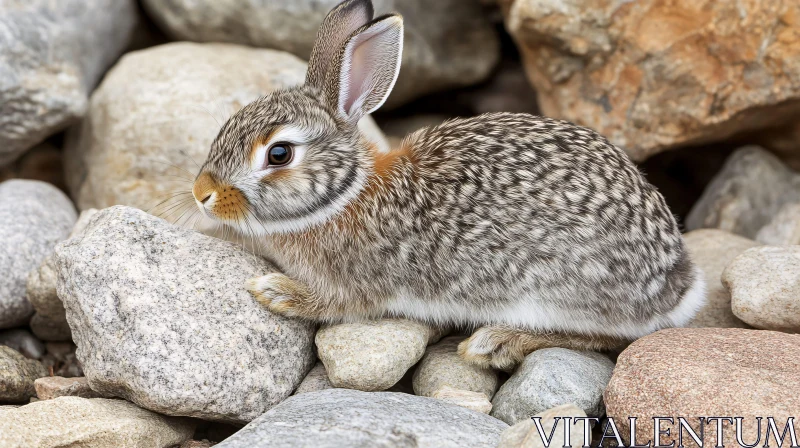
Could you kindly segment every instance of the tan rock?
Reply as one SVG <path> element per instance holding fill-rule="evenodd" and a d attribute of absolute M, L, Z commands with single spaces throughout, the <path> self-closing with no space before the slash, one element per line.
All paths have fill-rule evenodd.
<path fill-rule="evenodd" d="M 67 378 L 58 376 L 48 377 L 38 378 L 34 383 L 37 397 L 41 400 L 55 399 L 61 396 L 75 396 L 85 398 L 101 398 L 102 395 L 92 390 L 89 386 L 88 380 L 84 377 L 79 377 Z"/>
<path fill-rule="evenodd" d="M 783 428 L 788 417 L 800 415 L 800 396 L 796 392 L 800 386 L 800 336 L 776 332 L 740 329 L 681 329 L 662 330 L 636 341 L 619 356 L 613 376 L 605 392 L 606 415 L 613 417 L 623 435 L 629 433 L 628 416 L 638 416 L 636 430 L 637 444 L 644 444 L 653 439 L 653 417 L 684 417 L 696 432 L 699 428 L 698 417 L 723 416 L 744 417 L 744 440 L 751 444 L 755 437 L 755 417 L 773 416 L 779 428 Z M 714 446 L 716 442 L 716 422 L 712 421 L 705 429 L 704 446 Z M 674 424 L 664 423 L 662 429 L 670 428 L 671 435 L 661 437 L 661 445 L 667 445 L 678 437 L 677 419 Z M 733 428 L 727 424 L 723 431 L 725 446 L 736 446 Z M 762 423 L 762 431 L 766 429 L 766 422 Z"/>
<path fill-rule="evenodd" d="M 57 276 L 54 261 L 54 255 L 50 254 L 42 262 L 37 269 L 32 270 L 27 277 L 26 290 L 26 297 L 36 311 L 30 322 L 31 329 L 38 338 L 47 341 L 71 341 L 71 330 L 66 320 L 65 309 L 56 292 Z M 91 218 L 98 211 L 95 209 L 88 209 L 81 212 L 68 238 L 73 238 L 82 233 Z"/>
<path fill-rule="evenodd" d="M 31 397 L 35 395 L 34 382 L 36 379 L 47 375 L 47 371 L 40 361 L 32 359 L 28 359 L 18 352 L 6 346 L 0 345 L 0 402 L 26 402 Z"/>
<path fill-rule="evenodd" d="M 165 448 L 180 444 L 191 437 L 194 430 L 194 423 L 188 419 L 163 416 L 140 408 L 127 401 L 97 398 L 91 399 L 76 397 L 61 397 L 51 400 L 44 400 L 4 412 L 0 424 L 0 446 L 11 448 L 35 447 L 40 448 L 75 446 L 98 448 Z"/>
<path fill-rule="evenodd" d="M 547 410 L 534 416 L 539 418 L 544 434 L 549 435 L 553 431 L 553 427 L 557 425 L 550 447 L 563 447 L 565 442 L 563 428 L 565 422 L 564 417 L 587 417 L 583 410 L 572 404 L 565 404 Z M 498 448 L 546 448 L 532 418 L 526 419 L 505 430 L 501 435 L 501 439 Z M 570 421 L 570 447 L 579 448 L 584 447 L 584 427 L 582 422 L 576 423 Z M 588 433 L 590 443 L 591 441 L 591 432 Z M 558 416 L 562 418 L 557 421 Z"/>
<path fill-rule="evenodd" d="M 791 170 L 774 155 L 757 146 L 747 146 L 738 149 L 727 159 L 724 166 L 709 184 L 686 218 L 686 227 L 690 230 L 702 228 L 717 228 L 754 239 L 760 229 L 769 223 L 786 204 L 800 202 L 800 174 Z"/>
<path fill-rule="evenodd" d="M 424 354 L 426 346 L 440 337 L 439 332 L 422 323 L 401 319 L 383 319 L 378 321 L 359 323 L 345 323 L 323 327 L 317 332 L 315 340 L 319 358 L 324 364 L 331 384 L 336 387 L 354 389 L 365 391 L 380 391 L 388 389 L 400 380 L 410 367 L 417 363 Z"/>
<path fill-rule="evenodd" d="M 334 387 L 328 378 L 324 365 L 319 361 L 318 361 L 302 381 L 293 394 L 294 395 L 328 389 Z"/>
<path fill-rule="evenodd" d="M 731 296 L 721 281 L 721 275 L 726 266 L 737 256 L 748 249 L 758 246 L 757 242 L 748 239 L 723 230 L 713 229 L 700 229 L 689 232 L 684 235 L 684 240 L 694 262 L 704 273 L 706 284 L 706 304 L 688 325 L 694 327 L 749 328 L 746 324 L 734 315 L 731 309 Z"/>
<path fill-rule="evenodd" d="M 485 393 L 452 388 L 448 386 L 444 386 L 429 395 L 433 398 L 447 402 L 489 415 L 492 405 Z"/>
<path fill-rule="evenodd" d="M 451 336 L 443 339 L 436 344 L 429 346 L 414 373 L 413 380 L 414 394 L 422 396 L 432 396 L 444 387 L 481 393 L 490 400 L 493 396 L 498 386 L 498 379 L 495 371 L 478 367 L 466 362 L 457 353 L 458 344 L 465 338 L 461 336 Z"/>
<path fill-rule="evenodd" d="M 738 256 L 727 266 L 722 275 L 722 282 L 730 292 L 732 299 L 732 311 L 738 317 L 754 327 L 762 329 L 800 333 L 800 246 L 764 246 L 748 250 Z"/>
<path fill-rule="evenodd" d="M 767 1 L 663 0 L 618 1 L 598 0 L 501 0 L 507 28 L 516 41 L 526 65 L 529 79 L 538 92 L 540 107 L 545 115 L 563 118 L 593 128 L 627 150 L 634 159 L 642 160 L 664 149 L 686 144 L 723 139 L 738 132 L 771 126 L 800 109 L 800 3 Z"/>
<path fill-rule="evenodd" d="M 761 243 L 769 245 L 796 245 L 800 244 L 800 202 L 784 205 L 772 219 L 770 222 L 759 230 L 756 236 L 756 240 Z"/>
<path fill-rule="evenodd" d="M 178 192 L 188 193 L 194 177 L 222 123 L 237 110 L 258 97 L 277 89 L 303 83 L 307 65 L 297 57 L 278 51 L 225 44 L 199 44 L 178 42 L 127 53 L 108 73 L 92 95 L 87 115 L 80 127 L 72 128 L 67 138 L 65 153 L 67 182 L 79 209 L 103 208 L 118 204 L 127 205 L 150 211 L 174 222 L 186 211 L 182 224 L 197 209 L 190 197 L 181 205 L 180 196 L 172 196 Z M 370 117 L 361 121 L 362 128 L 383 148 L 389 147 Z"/>

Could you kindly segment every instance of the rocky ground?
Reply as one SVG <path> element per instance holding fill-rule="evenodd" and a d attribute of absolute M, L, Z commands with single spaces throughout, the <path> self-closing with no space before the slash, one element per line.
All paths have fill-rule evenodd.
<path fill-rule="evenodd" d="M 782 423 L 800 411 L 800 187 L 800 2 L 529 0 L 374 0 L 378 13 L 399 10 L 407 21 L 403 71 L 386 108 L 359 124 L 379 148 L 395 146 L 406 132 L 453 117 L 494 111 L 537 112 L 592 127 L 626 150 L 660 189 L 684 226 L 687 248 L 708 279 L 708 302 L 687 328 L 663 330 L 636 341 L 620 353 L 594 353 L 555 348 L 533 352 L 511 373 L 467 365 L 455 352 L 464 333 L 394 319 L 319 327 L 268 313 L 241 288 L 246 278 L 275 269 L 246 242 L 207 230 L 177 192 L 187 190 L 221 124 L 234 111 L 264 93 L 301 82 L 317 25 L 337 0 L 141 0 L 34 0 L 0 4 L 0 278 L 0 447 L 368 447 L 541 447 L 531 416 L 540 416 L 546 430 L 564 416 L 597 418 L 593 440 L 609 416 L 629 435 L 628 416 L 639 416 L 638 441 L 651 439 L 653 416 L 771 416 Z M 583 444 L 583 427 L 571 431 L 573 446 Z M 717 434 L 711 429 L 703 437 L 712 444 Z"/>

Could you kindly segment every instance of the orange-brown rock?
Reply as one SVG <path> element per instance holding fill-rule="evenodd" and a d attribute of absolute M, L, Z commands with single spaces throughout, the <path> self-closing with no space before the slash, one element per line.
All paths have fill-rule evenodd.
<path fill-rule="evenodd" d="M 641 160 L 670 147 L 722 139 L 737 133 L 772 126 L 800 111 L 800 2 L 784 0 L 643 0 L 631 1 L 609 0 L 500 0 L 508 30 L 516 40 L 524 59 L 528 76 L 538 92 L 541 111 L 546 115 L 563 118 L 593 128 L 627 150 L 634 159 Z"/>
<path fill-rule="evenodd" d="M 773 417 L 778 430 L 782 431 L 788 417 L 800 415 L 800 396 L 796 392 L 800 387 L 800 335 L 757 330 L 709 328 L 663 330 L 640 339 L 628 347 L 619 357 L 612 377 L 604 394 L 607 416 L 613 417 L 623 435 L 630 434 L 629 416 L 636 417 L 636 443 L 642 445 L 653 439 L 653 417 L 672 417 L 675 423 L 664 422 L 660 429 L 670 429 L 670 435 L 661 437 L 660 444 L 668 445 L 679 437 L 677 417 L 683 417 L 699 434 L 699 417 L 743 417 L 744 442 L 751 445 L 756 439 L 756 417 L 763 417 L 759 447 L 764 445 L 768 423 L 765 417 Z M 734 426 L 725 422 L 722 430 L 725 446 L 737 446 Z M 704 446 L 716 446 L 716 420 L 705 426 Z M 686 446 L 697 447 L 685 430 L 683 435 Z M 774 433 L 770 437 L 770 445 L 775 444 Z"/>

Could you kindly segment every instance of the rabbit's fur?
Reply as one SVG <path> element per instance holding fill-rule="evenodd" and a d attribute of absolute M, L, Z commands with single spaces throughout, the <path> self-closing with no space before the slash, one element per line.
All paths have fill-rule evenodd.
<path fill-rule="evenodd" d="M 473 362 L 507 368 L 536 348 L 555 345 L 577 348 L 604 349 L 662 328 L 685 325 L 704 301 L 703 278 L 690 260 L 676 222 L 660 193 L 644 179 L 624 153 L 593 131 L 562 121 L 522 114 L 496 113 L 454 120 L 412 133 L 393 152 L 381 152 L 359 134 L 357 120 L 382 104 L 396 79 L 402 42 L 402 23 L 397 15 L 372 20 L 370 0 L 347 0 L 332 11 L 322 26 L 317 41 L 326 43 L 312 53 L 306 85 L 275 92 L 244 107 L 223 126 L 193 189 L 202 211 L 250 235 L 257 235 L 284 273 L 272 273 L 249 281 L 248 289 L 273 312 L 320 321 L 337 321 L 397 315 L 444 325 L 483 326 L 459 350 Z M 293 142 L 296 158 L 284 168 L 263 167 L 264 151 L 276 142 Z M 379 49 L 361 49 L 352 43 L 371 31 L 377 39 L 360 38 Z"/>

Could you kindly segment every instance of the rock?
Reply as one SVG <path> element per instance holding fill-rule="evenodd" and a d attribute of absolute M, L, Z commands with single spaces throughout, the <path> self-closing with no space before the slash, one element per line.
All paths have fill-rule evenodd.
<path fill-rule="evenodd" d="M 119 204 L 150 210 L 174 222 L 183 217 L 182 223 L 187 223 L 198 212 L 194 201 L 174 194 L 190 191 L 194 176 L 209 151 L 211 143 L 225 119 L 247 103 L 274 90 L 304 82 L 306 64 L 288 53 L 223 44 L 197 44 L 182 42 L 158 46 L 126 54 L 109 72 L 92 96 L 88 113 L 81 126 L 70 129 L 65 146 L 67 182 L 79 209 L 103 208 Z M 388 146 L 375 125 L 370 117 L 361 121 L 362 128 L 383 148 Z"/>
<path fill-rule="evenodd" d="M 323 364 L 318 361 L 302 381 L 295 391 L 294 395 L 322 390 L 329 389 L 334 387 L 329 380 Z"/>
<path fill-rule="evenodd" d="M 457 389 L 447 386 L 443 386 L 435 391 L 431 396 L 433 398 L 457 405 L 480 413 L 489 414 L 493 406 L 485 393 L 466 390 Z"/>
<path fill-rule="evenodd" d="M 614 373 L 605 393 L 607 415 L 614 418 L 622 434 L 629 434 L 628 416 L 638 416 L 636 428 L 637 443 L 644 444 L 653 439 L 653 417 L 684 417 L 692 426 L 694 430 L 698 430 L 698 417 L 733 416 L 744 418 L 744 440 L 751 444 L 754 439 L 755 417 L 774 417 L 779 429 L 784 427 L 787 417 L 800 415 L 800 395 L 795 393 L 800 385 L 800 336 L 775 332 L 740 329 L 707 329 L 683 328 L 662 330 L 635 341 L 619 356 Z M 716 446 L 716 421 L 711 421 L 705 428 L 704 446 Z M 671 436 L 661 436 L 661 445 L 668 445 L 677 438 L 678 429 L 676 420 L 674 425 L 664 422 L 662 429 L 671 429 Z M 723 431 L 725 446 L 736 446 L 733 428 L 727 425 L 727 431 Z"/>
<path fill-rule="evenodd" d="M 5 180 L 17 178 L 22 179 L 37 180 L 49 183 L 63 190 L 67 190 L 64 180 L 64 172 L 61 150 L 48 142 L 44 142 L 35 146 L 21 155 L 17 160 L 4 166 L 0 166 L 0 182 Z"/>
<path fill-rule="evenodd" d="M 6 346 L 0 346 L 0 402 L 25 402 L 31 397 L 35 395 L 34 382 L 36 379 L 47 375 L 45 368 L 40 362 L 32 359 L 28 359 L 18 352 Z"/>
<path fill-rule="evenodd" d="M 713 229 L 700 229 L 689 232 L 684 235 L 684 241 L 693 261 L 704 273 L 706 284 L 706 303 L 688 325 L 694 327 L 746 328 L 750 327 L 734 315 L 731 309 L 731 297 L 726 288 L 722 285 L 721 278 L 724 268 L 738 255 L 748 249 L 758 246 L 756 242 L 723 230 Z"/>
<path fill-rule="evenodd" d="M 438 343 L 429 347 L 416 369 L 413 380 L 415 394 L 422 396 L 433 396 L 439 390 L 445 387 L 468 391 L 483 393 L 487 399 L 491 399 L 497 389 L 498 383 L 497 373 L 492 370 L 480 368 L 466 362 L 458 355 L 457 350 L 458 344 L 465 338 L 460 336 L 446 337 Z"/>
<path fill-rule="evenodd" d="M 565 420 L 555 418 L 572 417 L 587 417 L 583 410 L 571 404 L 565 404 L 545 411 L 534 416 L 539 417 L 541 426 L 545 435 L 554 434 L 550 447 L 564 447 L 564 430 Z M 502 433 L 500 442 L 497 448 L 546 448 L 532 418 L 525 419 L 507 429 Z M 570 448 L 580 448 L 584 446 L 584 429 L 582 421 L 576 423 L 572 423 L 570 427 Z M 588 438 L 591 442 L 591 431 Z M 556 431 L 552 432 L 555 425 Z"/>
<path fill-rule="evenodd" d="M 771 2 L 740 3 L 705 0 L 678 3 L 655 0 L 612 2 L 601 0 L 581 0 L 566 2 L 555 0 L 501 0 L 507 29 L 519 47 L 530 81 L 536 89 L 543 115 L 563 118 L 594 129 L 627 150 L 634 159 L 642 160 L 667 148 L 723 139 L 739 132 L 761 129 L 786 120 L 800 109 L 800 52 L 793 19 L 800 14 L 800 4 Z"/>
<path fill-rule="evenodd" d="M 290 395 L 314 363 L 312 347 L 314 327 L 308 323 L 271 314 L 246 292 L 244 285 L 248 278 L 277 270 L 271 264 L 233 244 L 173 226 L 162 220 L 130 207 L 116 206 L 97 212 L 82 235 L 57 246 L 58 295 L 62 298 L 78 349 L 77 355 L 92 389 L 100 393 L 125 398 L 147 409 L 166 414 L 232 422 L 249 422 Z"/>
<path fill-rule="evenodd" d="M 45 353 L 45 347 L 43 343 L 37 339 L 28 331 L 24 329 L 14 329 L 10 330 L 0 331 L 0 345 L 4 345 L 9 347 L 22 354 L 29 359 L 40 359 Z"/>
<path fill-rule="evenodd" d="M 57 376 L 47 377 L 36 379 L 34 385 L 37 397 L 41 400 L 48 400 L 57 398 L 63 396 L 73 396 L 85 398 L 102 398 L 102 395 L 92 390 L 89 386 L 88 380 L 84 377 L 78 377 L 68 378 Z"/>
<path fill-rule="evenodd" d="M 23 180 L 9 180 L 0 184 L 0 254 L 5 254 L 0 259 L 0 270 L 3 274 L 0 280 L 0 329 L 13 327 L 26 324 L 34 309 L 25 297 L 26 279 L 29 271 L 37 267 L 46 255 L 52 251 L 55 244 L 66 237 L 76 219 L 75 211 L 71 202 L 60 190 L 44 182 Z"/>
<path fill-rule="evenodd" d="M 579 407 L 590 417 L 601 417 L 605 411 L 602 396 L 614 368 L 614 363 L 604 355 L 592 352 L 582 352 L 559 348 L 549 348 L 535 351 L 527 356 L 507 382 L 503 384 L 492 400 L 493 408 L 491 415 L 504 421 L 509 424 L 515 424 L 543 411 L 564 404 L 572 403 Z"/>
<path fill-rule="evenodd" d="M 108 67 L 123 52 L 138 21 L 136 0 L 29 0 L 24 2 L 3 2 L 0 6 L 0 28 L 4 37 L 0 42 L 0 117 L 0 166 L 12 161 L 20 154 L 80 118 L 84 114 L 89 93 Z"/>
<path fill-rule="evenodd" d="M 386 390 L 399 381 L 410 367 L 417 363 L 424 353 L 425 347 L 439 336 L 437 331 L 422 323 L 401 319 L 385 319 L 373 322 L 339 324 L 323 327 L 317 332 L 315 340 L 319 357 L 325 366 L 330 383 L 335 387 L 372 391 Z"/>
<path fill-rule="evenodd" d="M 800 202 L 800 175 L 787 167 L 775 156 L 758 147 L 748 146 L 736 150 L 729 158 L 721 170 L 711 182 L 686 219 L 686 225 L 689 230 L 701 228 L 718 228 L 753 239 L 761 228 L 768 224 L 783 206 L 790 203 Z"/>
<path fill-rule="evenodd" d="M 800 203 L 790 203 L 781 207 L 772 220 L 759 230 L 756 236 L 756 241 L 764 244 L 773 245 L 800 245 Z"/>
<path fill-rule="evenodd" d="M 344 389 L 329 389 L 294 396 L 275 407 L 217 446 L 219 448 L 274 448 L 308 446 L 319 448 L 358 447 L 481 448 L 495 448 L 499 440 L 500 434 L 508 425 L 486 415 L 430 398 L 390 392 L 371 393 Z"/>
<path fill-rule="evenodd" d="M 405 32 L 402 71 L 386 106 L 393 107 L 429 93 L 477 83 L 487 78 L 499 60 L 499 41 L 493 26 L 478 2 L 465 2 L 458 0 L 441 0 L 434 2 L 423 0 L 373 0 L 376 16 L 394 11 L 400 12 L 404 18 Z M 288 51 L 304 59 L 308 59 L 319 26 L 325 16 L 341 0 L 262 0 L 258 1 L 236 0 L 145 0 L 144 4 L 148 12 L 165 31 L 178 39 L 205 42 L 229 42 Z"/>
<path fill-rule="evenodd" d="M 765 246 L 750 249 L 735 258 L 725 269 L 722 275 L 722 282 L 731 294 L 733 313 L 742 320 L 752 326 L 761 329 L 800 333 L 800 246 Z"/>
<path fill-rule="evenodd" d="M 99 398 L 91 399 L 76 397 L 60 397 L 55 399 L 39 401 L 4 413 L 0 423 L 0 447 L 28 447 L 49 448 L 76 446 L 98 448 L 165 448 L 180 444 L 191 437 L 195 424 L 187 419 L 162 416 L 140 408 L 126 401 Z"/>
<path fill-rule="evenodd" d="M 53 375 L 67 377 L 67 378 L 80 377 L 85 376 L 76 355 L 76 346 L 70 342 L 47 342 L 45 345 L 47 352 L 43 357 L 41 361 L 45 367 L 52 370 Z"/>
<path fill-rule="evenodd" d="M 40 339 L 48 341 L 71 341 L 71 331 L 66 320 L 66 316 L 63 304 L 57 294 L 56 288 L 57 284 L 57 277 L 54 254 L 51 253 L 43 260 L 38 269 L 32 270 L 28 276 L 26 286 L 28 300 L 36 311 L 30 322 L 31 329 Z M 71 232 L 69 237 L 73 238 L 82 233 L 91 218 L 98 210 L 89 208 L 81 213 Z"/>
<path fill-rule="evenodd" d="M 180 445 L 180 448 L 209 448 L 214 445 L 208 440 L 200 440 L 202 441 L 194 440 L 188 440 Z"/>

